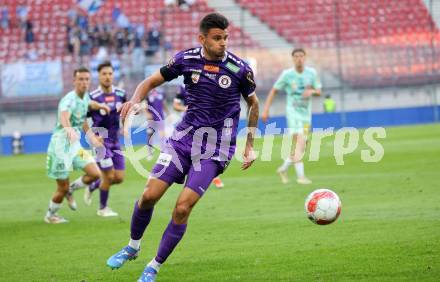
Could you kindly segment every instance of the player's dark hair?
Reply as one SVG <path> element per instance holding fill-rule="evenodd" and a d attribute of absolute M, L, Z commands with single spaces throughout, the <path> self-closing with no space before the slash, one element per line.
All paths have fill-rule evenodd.
<path fill-rule="evenodd" d="M 226 17 L 218 13 L 211 13 L 207 15 L 201 20 L 199 27 L 199 31 L 204 34 L 206 35 L 209 31 L 210 29 L 214 28 L 218 28 L 224 30 L 229 27 L 229 23 Z"/>
<path fill-rule="evenodd" d="M 76 77 L 76 74 L 79 73 L 83 73 L 85 72 L 90 73 L 89 69 L 83 66 L 80 67 L 74 70 L 73 75 L 73 77 Z"/>
<path fill-rule="evenodd" d="M 104 62 L 98 65 L 97 70 L 99 73 L 103 68 L 108 67 L 109 67 L 113 69 L 113 67 L 110 61 L 104 61 Z"/>
<path fill-rule="evenodd" d="M 291 55 L 294 56 L 295 54 L 300 52 L 304 54 L 305 56 L 306 54 L 306 53 L 304 49 L 302 48 L 294 48 Z"/>

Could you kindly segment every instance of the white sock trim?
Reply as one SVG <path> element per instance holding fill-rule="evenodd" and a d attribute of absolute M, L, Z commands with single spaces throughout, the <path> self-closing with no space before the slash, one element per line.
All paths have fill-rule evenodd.
<path fill-rule="evenodd" d="M 80 177 L 73 182 L 70 186 L 71 190 L 73 191 L 77 190 L 81 188 L 83 188 L 87 185 L 83 182 L 82 178 L 84 177 L 82 176 Z"/>
<path fill-rule="evenodd" d="M 157 271 L 155 272 L 159 272 L 160 268 L 162 264 L 156 261 L 154 257 L 147 265 L 150 267 L 151 267 Z"/>
<path fill-rule="evenodd" d="M 295 166 L 296 173 L 298 178 L 301 178 L 305 176 L 304 171 L 304 163 L 302 162 L 298 162 L 294 164 Z"/>
<path fill-rule="evenodd" d="M 130 239 L 128 245 L 132 248 L 138 250 L 140 249 L 141 239 L 138 240 Z"/>
<path fill-rule="evenodd" d="M 281 172 L 282 171 L 284 171 L 288 170 L 288 169 L 292 164 L 293 163 L 291 159 L 289 158 L 287 158 L 280 167 Z"/>
<path fill-rule="evenodd" d="M 61 205 L 61 204 L 53 202 L 51 199 L 49 203 L 48 213 L 51 215 L 55 214 L 59 209 Z"/>

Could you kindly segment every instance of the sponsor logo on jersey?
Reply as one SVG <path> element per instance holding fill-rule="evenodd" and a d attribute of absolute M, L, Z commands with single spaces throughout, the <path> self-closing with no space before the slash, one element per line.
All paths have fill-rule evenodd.
<path fill-rule="evenodd" d="M 226 65 L 226 69 L 227 68 L 233 72 L 235 73 L 239 73 L 238 72 L 240 69 L 240 67 L 239 67 L 234 64 L 230 62 L 229 61 Z"/>
<path fill-rule="evenodd" d="M 218 81 L 220 86 L 221 87 L 225 89 L 230 87 L 231 83 L 231 79 L 230 77 L 226 75 L 222 75 L 222 77 L 221 75 Z"/>
<path fill-rule="evenodd" d="M 170 164 L 172 159 L 172 155 L 165 153 L 161 153 L 158 158 L 157 163 L 166 167 L 168 167 Z"/>
<path fill-rule="evenodd" d="M 115 101 L 115 96 L 111 95 L 106 95 L 104 100 L 105 100 L 106 103 L 113 102 Z"/>
<path fill-rule="evenodd" d="M 217 75 L 216 74 L 206 73 L 205 72 L 205 76 L 212 80 L 216 80 Z"/>
<path fill-rule="evenodd" d="M 219 66 L 213 65 L 204 65 L 204 68 L 202 68 L 206 71 L 214 73 L 218 73 L 220 70 Z"/>

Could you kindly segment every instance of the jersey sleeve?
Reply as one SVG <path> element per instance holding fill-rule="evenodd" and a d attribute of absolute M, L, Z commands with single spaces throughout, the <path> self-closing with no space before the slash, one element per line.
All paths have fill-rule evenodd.
<path fill-rule="evenodd" d="M 313 72 L 313 74 L 312 87 L 317 90 L 322 88 L 322 84 L 318 75 L 315 69 Z"/>
<path fill-rule="evenodd" d="M 174 79 L 183 74 L 183 52 L 180 52 L 170 59 L 167 65 L 163 66 L 160 70 L 161 75 L 164 77 L 165 81 L 170 81 Z"/>
<path fill-rule="evenodd" d="M 247 97 L 251 95 L 255 90 L 256 86 L 254 79 L 254 75 L 252 69 L 248 66 L 250 65 L 245 64 L 245 65 L 240 83 L 239 89 L 243 97 Z"/>
<path fill-rule="evenodd" d="M 66 111 L 70 113 L 71 115 L 73 109 L 75 105 L 75 100 L 70 96 L 65 96 L 62 100 L 61 98 L 58 108 L 58 110 L 60 113 Z"/>
<path fill-rule="evenodd" d="M 273 88 L 277 90 L 284 90 L 287 85 L 286 80 L 286 73 L 285 71 L 281 73 L 281 74 L 278 78 L 276 82 L 274 83 Z"/>

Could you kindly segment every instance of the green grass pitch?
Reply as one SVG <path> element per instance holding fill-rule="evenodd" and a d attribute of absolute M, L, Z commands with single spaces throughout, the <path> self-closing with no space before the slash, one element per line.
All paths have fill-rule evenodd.
<path fill-rule="evenodd" d="M 257 162 L 247 171 L 240 171 L 238 162 L 234 161 L 223 177 L 226 187 L 221 190 L 211 187 L 193 211 L 186 234 L 159 274 L 158 281 L 437 281 L 440 277 L 440 125 L 387 128 L 387 139 L 380 140 L 385 150 L 384 158 L 378 163 L 362 163 L 359 149 L 345 158 L 345 166 L 337 166 L 332 153 L 332 138 L 324 139 L 320 162 L 305 162 L 306 172 L 314 182 L 310 186 L 282 185 L 275 171 L 280 162 L 280 139 L 276 139 L 273 162 Z M 152 220 L 144 236 L 140 258 L 113 272 L 105 264 L 108 257 L 128 243 L 132 205 L 143 189 L 145 180 L 129 166 L 125 183 L 112 189 L 109 204 L 121 217 L 104 219 L 97 216 L 98 194 L 94 195 L 93 207 L 86 207 L 82 201 L 82 190 L 76 194 L 80 209 L 75 212 L 69 210 L 65 204 L 59 213 L 71 221 L 64 225 L 49 225 L 42 222 L 49 200 L 56 184 L 45 176 L 45 154 L 0 158 L 0 281 L 136 281 L 148 261 L 154 256 L 163 231 L 169 221 L 174 202 L 182 186 L 172 186 L 156 207 Z M 313 189 L 327 187 L 337 192 L 343 203 L 341 216 L 336 223 L 327 226 L 314 225 L 305 216 L 304 199 Z M 261 140 L 256 143 L 257 150 L 261 145 Z"/>

